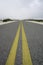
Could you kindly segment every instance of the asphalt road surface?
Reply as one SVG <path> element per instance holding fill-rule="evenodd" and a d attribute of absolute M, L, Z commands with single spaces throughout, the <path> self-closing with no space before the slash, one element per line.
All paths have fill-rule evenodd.
<path fill-rule="evenodd" d="M 43 25 L 35 24 L 36 23 L 32 23 L 28 22 L 30 23 L 26 22 L 28 23 L 24 23 L 25 32 L 27 37 L 28 43 L 28 45 L 30 49 L 32 59 L 33 65 L 43 65 Z"/>
<path fill-rule="evenodd" d="M 16 56 L 14 61 L 15 61 L 15 63 L 13 63 L 13 65 L 24 65 L 25 64 L 25 65 L 29 65 L 29 64 L 26 64 L 22 62 L 25 62 L 25 60 L 23 60 L 24 58 L 23 58 L 25 55 L 28 54 L 27 52 L 29 51 L 26 51 L 26 54 L 23 56 L 23 53 L 25 53 L 25 52 L 22 51 L 23 50 L 22 47 L 24 45 L 24 48 L 26 44 L 22 44 L 22 41 L 26 41 L 25 38 L 24 38 L 24 40 L 22 40 L 22 33 L 23 31 L 22 31 L 22 24 L 23 24 L 25 33 L 24 34 L 26 34 L 23 37 L 26 35 L 26 38 L 28 43 L 27 45 L 28 45 L 28 49 L 26 45 L 26 50 L 28 50 L 29 47 L 29 50 L 30 52 L 29 52 L 30 56 L 32 56 L 29 58 L 29 61 L 31 57 L 31 61 L 30 62 L 28 61 L 28 62 L 26 62 L 27 63 L 29 62 L 29 63 L 33 63 L 31 65 L 43 65 L 43 25 L 40 25 L 35 23 L 31 23 L 31 22 L 25 22 L 26 21 L 22 22 L 22 24 L 20 25 L 20 33 L 19 33 L 20 36 L 19 35 L 18 46 L 17 45 Z M 4 25 L 0 25 L 0 65 L 10 65 L 6 63 L 8 59 L 9 56 L 9 54 L 12 55 L 10 54 L 10 50 L 11 50 L 13 44 L 13 41 L 15 40 L 16 35 L 20 22 L 13 22 L 14 23 L 4 24 Z M 28 56 L 25 57 L 26 61 L 28 60 Z M 12 62 L 12 61 L 9 61 Z M 8 63 L 10 63 L 8 62 Z M 17 38 L 18 39 L 18 38 Z M 16 40 L 17 41 L 17 40 Z M 15 46 L 16 47 L 16 46 Z M 15 48 L 14 48 L 15 49 Z M 25 49 L 24 49 L 25 50 Z M 13 58 L 12 59 L 13 59 Z M 10 64 L 11 65 L 11 64 Z"/>
<path fill-rule="evenodd" d="M 12 45 L 13 39 L 14 41 L 15 34 L 16 34 L 19 23 L 15 22 L 17 23 L 14 22 L 14 23 L 2 25 L 0 27 L 0 65 L 5 65 L 9 52 Z"/>

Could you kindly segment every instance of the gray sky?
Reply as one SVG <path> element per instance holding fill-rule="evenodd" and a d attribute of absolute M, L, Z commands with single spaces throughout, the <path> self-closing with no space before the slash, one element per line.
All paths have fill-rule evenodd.
<path fill-rule="evenodd" d="M 9 18 L 7 17 L 19 19 L 30 18 L 43 18 L 43 0 L 0 0 L 0 18 Z"/>

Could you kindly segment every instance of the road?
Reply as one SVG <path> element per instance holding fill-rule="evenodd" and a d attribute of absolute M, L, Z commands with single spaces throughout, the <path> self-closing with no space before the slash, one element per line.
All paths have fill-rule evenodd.
<path fill-rule="evenodd" d="M 0 65 L 43 65 L 43 25 L 38 24 L 29 22 L 24 22 L 26 21 L 22 22 L 15 22 L 7 24 L 1 25 L 0 26 Z"/>

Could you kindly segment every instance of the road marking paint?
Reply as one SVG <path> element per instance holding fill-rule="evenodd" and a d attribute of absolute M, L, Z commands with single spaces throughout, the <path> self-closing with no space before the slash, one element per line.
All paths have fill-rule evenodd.
<path fill-rule="evenodd" d="M 31 61 L 30 51 L 29 50 L 27 41 L 24 29 L 23 24 L 22 25 L 22 48 L 23 60 L 23 65 L 32 65 L 32 59 Z"/>
<path fill-rule="evenodd" d="M 0 25 L 2 25 L 9 24 L 14 22 L 15 23 L 17 21 L 13 21 L 3 22 L 1 21 Z"/>
<path fill-rule="evenodd" d="M 25 21 L 28 22 L 33 23 L 41 25 L 43 25 L 43 22 L 31 21 Z"/>
<path fill-rule="evenodd" d="M 8 57 L 5 65 L 14 65 L 15 63 L 16 54 L 17 50 L 18 43 L 20 31 L 20 25 L 19 25 L 16 36 L 14 40 L 13 44 Z"/>

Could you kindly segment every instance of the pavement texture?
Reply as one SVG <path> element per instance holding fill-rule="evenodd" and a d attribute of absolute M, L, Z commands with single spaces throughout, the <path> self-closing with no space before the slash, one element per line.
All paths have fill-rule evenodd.
<path fill-rule="evenodd" d="M 13 23 L 2 25 L 0 27 L 0 65 L 5 65 L 7 58 L 9 54 L 9 52 L 10 50 L 14 39 L 18 28 L 19 23 L 15 22 L 17 23 Z"/>
<path fill-rule="evenodd" d="M 30 53 L 33 65 L 43 65 L 43 25 L 35 24 L 37 23 L 26 22 L 24 21 L 23 23 L 25 31 L 26 37 L 28 42 L 28 46 L 30 50 Z M 13 41 L 15 37 L 19 24 L 19 22 L 15 22 L 11 23 L 2 25 L 0 25 L 0 65 L 5 65 L 7 58 L 9 54 L 9 52 L 12 46 Z M 18 46 L 16 54 L 15 65 L 22 65 L 22 58 L 23 60 L 22 55 L 22 37 L 21 32 L 22 32 L 20 28 L 20 35 L 19 39 Z M 21 27 L 22 27 L 22 26 L 21 25 Z"/>
<path fill-rule="evenodd" d="M 15 65 L 22 65 L 22 34 L 20 29 L 20 35 L 18 45 L 17 52 L 16 56 Z"/>
<path fill-rule="evenodd" d="M 24 22 L 24 26 L 26 35 L 27 36 L 28 46 L 29 46 L 32 59 L 33 65 L 43 65 L 43 26 L 41 25 L 29 22 L 25 23 L 27 22 Z"/>

